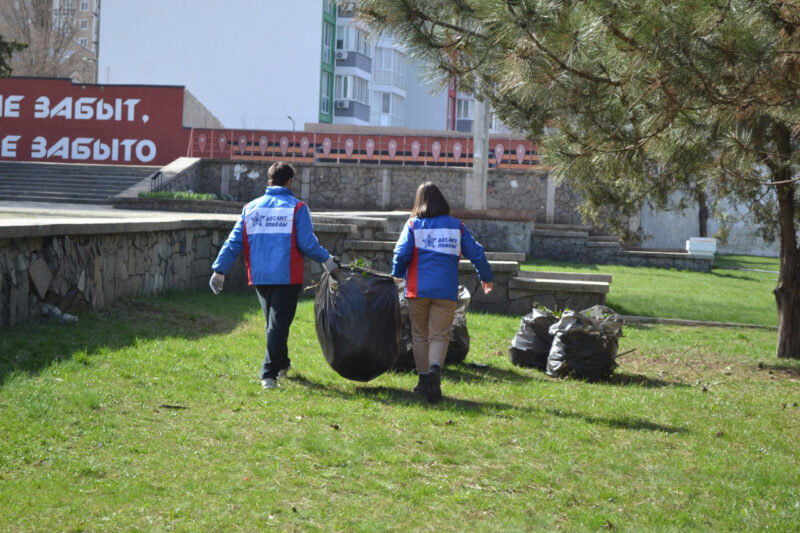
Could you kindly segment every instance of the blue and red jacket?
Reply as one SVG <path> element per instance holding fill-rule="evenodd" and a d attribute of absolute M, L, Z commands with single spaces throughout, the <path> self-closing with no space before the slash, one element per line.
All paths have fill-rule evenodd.
<path fill-rule="evenodd" d="M 404 228 L 394 250 L 392 277 L 406 277 L 405 297 L 410 298 L 416 297 L 453 300 L 458 301 L 458 265 L 462 255 L 473 263 L 481 281 L 492 282 L 494 277 L 482 246 L 476 241 L 462 222 L 448 215 L 442 215 L 434 218 L 411 218 Z"/>
<path fill-rule="evenodd" d="M 284 187 L 270 186 L 264 195 L 247 204 L 212 266 L 213 271 L 226 274 L 243 250 L 250 285 L 277 285 L 302 283 L 304 270 L 303 255 L 321 263 L 330 257 L 329 252 L 320 245 L 314 233 L 309 210 L 307 206 L 296 198 L 289 189 Z"/>

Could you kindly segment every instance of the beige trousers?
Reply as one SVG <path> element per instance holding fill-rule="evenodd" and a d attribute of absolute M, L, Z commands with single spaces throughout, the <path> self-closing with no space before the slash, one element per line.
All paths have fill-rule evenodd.
<path fill-rule="evenodd" d="M 412 341 L 415 361 L 418 373 L 429 372 L 431 364 L 436 363 L 443 368 L 449 342 L 453 318 L 458 302 L 450 300 L 425 298 L 408 298 L 409 313 L 412 329 Z"/>

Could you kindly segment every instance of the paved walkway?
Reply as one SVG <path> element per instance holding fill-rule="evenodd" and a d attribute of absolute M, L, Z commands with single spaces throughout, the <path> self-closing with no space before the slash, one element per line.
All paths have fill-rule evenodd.
<path fill-rule="evenodd" d="M 144 216 L 151 217 L 151 216 L 172 218 L 196 218 L 204 214 L 185 212 L 118 209 L 110 205 L 31 202 L 7 201 L 0 200 L 0 219 L 7 223 L 7 219 L 23 219 L 56 217 L 63 218 L 139 218 Z M 409 215 L 408 211 L 356 211 L 334 210 L 312 210 L 312 214 L 324 216 L 349 217 L 403 217 L 407 218 Z"/>
<path fill-rule="evenodd" d="M 94 218 L 98 219 L 119 218 L 139 218 L 145 216 L 167 216 L 186 215 L 182 213 L 116 209 L 110 205 L 54 203 L 7 201 L 0 201 L 0 218 L 3 224 L 14 222 L 33 221 L 30 219 L 75 218 Z"/>

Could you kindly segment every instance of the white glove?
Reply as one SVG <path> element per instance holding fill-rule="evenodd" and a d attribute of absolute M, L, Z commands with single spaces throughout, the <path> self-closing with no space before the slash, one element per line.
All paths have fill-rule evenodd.
<path fill-rule="evenodd" d="M 226 277 L 222 274 L 216 272 L 210 277 L 209 285 L 211 289 L 214 294 L 218 294 L 222 291 L 225 278 Z"/>
<path fill-rule="evenodd" d="M 324 263 L 323 261 L 323 266 L 328 273 L 330 273 L 334 270 L 339 267 L 339 266 L 334 259 L 335 258 L 331 255 Z"/>

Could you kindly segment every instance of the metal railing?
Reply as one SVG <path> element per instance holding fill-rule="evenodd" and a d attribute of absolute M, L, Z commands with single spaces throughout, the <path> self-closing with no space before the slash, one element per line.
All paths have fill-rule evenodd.
<path fill-rule="evenodd" d="M 192 157 L 241 160 L 259 160 L 268 161 L 281 160 L 301 162 L 449 167 L 472 167 L 473 157 L 473 138 L 468 136 L 394 135 L 295 131 L 214 129 L 192 129 L 186 155 Z M 494 136 L 490 139 L 489 168 L 526 169 L 542 167 L 537 143 L 528 140 Z"/>

